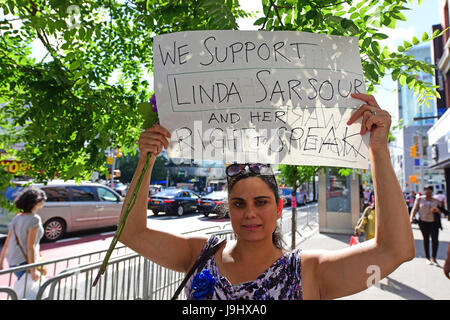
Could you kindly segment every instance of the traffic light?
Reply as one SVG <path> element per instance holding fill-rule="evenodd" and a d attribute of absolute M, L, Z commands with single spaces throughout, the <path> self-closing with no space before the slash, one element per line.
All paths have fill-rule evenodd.
<path fill-rule="evenodd" d="M 410 156 L 413 158 L 418 158 L 418 145 L 416 144 L 414 145 L 409 148 L 410 150 Z"/>
<path fill-rule="evenodd" d="M 122 157 L 123 154 L 120 148 L 117 148 L 116 152 L 116 156 L 117 158 Z"/>

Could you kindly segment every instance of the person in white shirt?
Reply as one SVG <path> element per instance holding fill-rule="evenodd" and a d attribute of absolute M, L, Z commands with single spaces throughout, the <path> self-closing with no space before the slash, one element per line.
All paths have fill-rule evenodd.
<path fill-rule="evenodd" d="M 423 241 L 426 259 L 427 264 L 431 265 L 433 264 L 438 265 L 436 258 L 439 242 L 438 238 L 440 225 L 440 217 L 441 211 L 438 207 L 440 202 L 437 199 L 433 198 L 433 186 L 429 186 L 424 189 L 424 195 L 417 197 L 410 216 L 410 222 L 412 223 L 417 212 L 419 215 L 419 227 L 424 239 Z M 432 241 L 432 261 L 430 258 L 429 242 L 430 236 Z M 435 217 L 435 213 L 439 213 L 439 217 Z"/>

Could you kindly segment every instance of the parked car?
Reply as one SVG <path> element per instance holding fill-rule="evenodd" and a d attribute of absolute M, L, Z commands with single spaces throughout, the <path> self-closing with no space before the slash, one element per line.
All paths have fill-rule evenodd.
<path fill-rule="evenodd" d="M 161 212 L 181 216 L 185 213 L 191 212 L 195 212 L 197 209 L 197 204 L 200 197 L 194 192 L 190 190 L 184 189 L 167 189 L 162 191 L 155 194 L 148 199 L 148 209 L 152 210 L 152 211 L 156 216 Z"/>
<path fill-rule="evenodd" d="M 111 188 L 101 184 L 86 182 L 79 184 L 73 182 L 53 181 L 46 185 L 42 184 L 32 184 L 31 186 L 37 187 L 41 189 L 46 193 L 47 199 L 43 207 L 36 213 L 41 216 L 44 229 L 44 240 L 51 241 L 55 241 L 62 238 L 67 232 L 71 232 L 99 228 L 118 225 L 123 202 L 123 198 Z M 23 187 L 17 187 L 14 191 L 14 196 L 23 189 Z"/>
<path fill-rule="evenodd" d="M 228 195 L 227 191 L 215 191 L 201 197 L 198 201 L 197 209 L 207 217 L 212 213 L 227 217 L 229 216 L 228 210 L 227 205 L 228 207 Z"/>

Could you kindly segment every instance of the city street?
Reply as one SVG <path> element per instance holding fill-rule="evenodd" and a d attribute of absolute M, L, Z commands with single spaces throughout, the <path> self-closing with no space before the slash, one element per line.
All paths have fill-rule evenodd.
<path fill-rule="evenodd" d="M 60 260 L 59 262 L 47 264 L 47 277 L 51 278 L 68 269 L 98 261 L 103 259 L 104 253 L 109 247 L 115 232 L 115 228 L 105 228 L 100 229 L 67 234 L 63 239 L 53 242 L 41 242 L 41 254 L 46 262 Z M 148 209 L 148 214 L 147 225 L 158 230 L 168 230 L 174 233 L 187 233 L 194 232 L 202 234 L 218 231 L 231 229 L 230 218 L 220 218 L 214 215 L 207 217 L 200 213 L 187 214 L 182 216 L 164 215 L 164 214 L 156 216 Z M 313 213 L 317 211 L 317 203 L 305 205 L 297 208 L 297 223 L 300 227 L 299 231 L 308 224 Z M 282 218 L 279 223 L 282 227 L 283 233 L 287 232 L 285 240 L 288 247 L 290 241 L 288 235 L 291 229 L 291 216 L 292 208 L 288 207 L 283 210 Z M 11 278 L 9 273 L 0 276 L 0 286 L 12 286 L 15 276 Z M 124 247 L 115 252 L 112 257 L 126 254 L 126 248 L 118 242 L 116 248 Z M 7 261 L 4 261 L 4 267 L 6 271 L 8 267 Z M 102 255 L 96 253 L 102 251 Z"/>
<path fill-rule="evenodd" d="M 115 233 L 115 228 L 105 228 L 67 234 L 64 238 L 55 242 L 41 242 L 41 253 L 46 261 L 64 258 L 91 253 L 96 251 L 107 250 Z M 219 218 L 213 214 L 207 217 L 200 213 L 187 214 L 181 217 L 161 214 L 155 217 L 149 209 L 148 214 L 147 225 L 158 230 L 168 230 L 174 233 L 187 233 L 199 230 L 206 232 L 211 231 L 217 231 L 231 228 L 231 224 L 229 218 Z M 309 204 L 309 205 L 296 208 L 298 213 L 297 217 L 299 225 L 307 225 L 307 213 L 312 208 L 316 209 L 317 204 Z M 283 210 L 282 220 L 284 225 L 289 224 L 291 220 L 291 216 L 292 208 L 288 207 Z M 1 240 L 0 249 L 3 245 L 4 239 Z M 5 260 L 5 267 L 7 267 L 7 261 Z"/>
<path fill-rule="evenodd" d="M 116 228 L 112 227 L 72 233 L 68 234 L 62 239 L 55 242 L 41 242 L 41 253 L 45 260 L 50 260 L 79 255 L 95 251 L 107 250 L 115 233 Z M 216 227 L 218 231 L 223 226 L 229 223 L 229 219 L 220 219 L 212 215 L 208 218 L 199 213 L 187 214 L 181 217 L 176 216 L 164 215 L 154 216 L 150 209 L 148 212 L 148 226 L 161 230 L 168 230 L 175 233 L 184 233 L 206 228 L 212 228 Z M 0 247 L 3 246 L 4 240 L 2 238 Z"/>

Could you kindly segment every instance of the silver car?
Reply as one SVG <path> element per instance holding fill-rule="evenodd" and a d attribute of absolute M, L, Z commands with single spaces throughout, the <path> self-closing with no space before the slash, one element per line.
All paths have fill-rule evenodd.
<path fill-rule="evenodd" d="M 42 184 L 34 184 L 32 185 L 42 189 L 47 194 L 47 200 L 44 205 L 37 213 L 41 216 L 44 229 L 44 239 L 48 241 L 55 241 L 63 237 L 66 232 L 71 232 L 113 226 L 118 224 L 123 203 L 123 199 L 119 194 L 109 187 L 95 183 L 82 183 L 78 185 L 76 182 L 50 182 L 46 185 Z"/>

